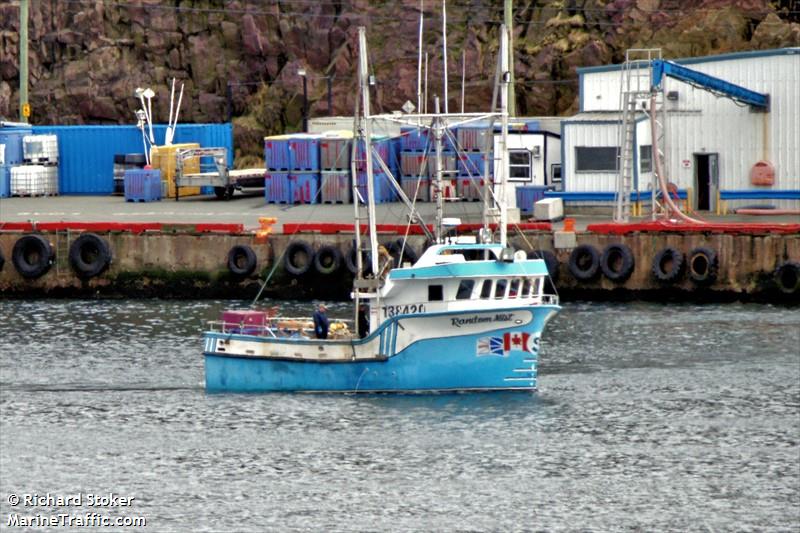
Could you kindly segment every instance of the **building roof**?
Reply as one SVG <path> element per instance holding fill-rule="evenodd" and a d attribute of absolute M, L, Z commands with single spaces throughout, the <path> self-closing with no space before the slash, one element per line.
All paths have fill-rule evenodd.
<path fill-rule="evenodd" d="M 598 111 L 584 112 L 580 112 L 573 116 L 563 120 L 563 124 L 586 123 L 597 123 L 616 124 L 620 123 L 622 119 L 620 111 L 614 110 L 596 110 Z M 647 118 L 645 113 L 638 111 L 636 113 L 636 121 L 638 122 Z"/>
<path fill-rule="evenodd" d="M 668 60 L 684 65 L 689 65 L 693 64 L 754 58 L 784 55 L 800 55 L 800 47 L 791 47 L 787 48 L 739 52 L 690 58 L 670 59 Z M 590 67 L 579 67 L 577 71 L 579 75 L 599 72 L 618 71 L 622 67 L 621 63 L 620 64 L 606 65 Z"/>

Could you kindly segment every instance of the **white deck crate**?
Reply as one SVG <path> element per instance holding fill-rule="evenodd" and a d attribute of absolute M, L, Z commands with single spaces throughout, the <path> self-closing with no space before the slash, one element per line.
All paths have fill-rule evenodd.
<path fill-rule="evenodd" d="M 57 195 L 59 191 L 58 182 L 58 167 L 54 166 L 32 165 L 11 167 L 10 191 L 12 196 L 46 196 Z"/>
<path fill-rule="evenodd" d="M 46 135 L 27 135 L 23 137 L 23 159 L 29 162 L 40 163 L 57 164 L 58 160 L 58 140 L 56 135 L 50 134 Z"/>

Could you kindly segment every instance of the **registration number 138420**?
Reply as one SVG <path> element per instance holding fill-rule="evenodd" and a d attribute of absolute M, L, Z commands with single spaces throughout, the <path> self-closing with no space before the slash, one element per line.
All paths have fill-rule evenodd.
<path fill-rule="evenodd" d="M 410 304 L 408 305 L 392 305 L 382 306 L 382 310 L 385 317 L 393 317 L 399 315 L 406 314 L 423 313 L 425 310 L 424 304 Z"/>

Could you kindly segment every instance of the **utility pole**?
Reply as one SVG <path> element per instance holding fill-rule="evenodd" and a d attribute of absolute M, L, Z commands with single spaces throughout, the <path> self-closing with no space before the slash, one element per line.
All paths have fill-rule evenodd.
<path fill-rule="evenodd" d="M 19 63 L 20 67 L 19 72 L 20 79 L 19 104 L 20 121 L 25 122 L 29 122 L 30 108 L 28 100 L 28 78 L 29 74 L 28 63 L 28 38 L 29 0 L 20 0 L 20 35 L 19 50 L 20 56 Z"/>
<path fill-rule="evenodd" d="M 510 79 L 508 85 L 508 114 L 512 117 L 516 117 L 515 94 L 514 57 L 513 34 L 513 11 L 512 6 L 513 0 L 504 0 L 504 23 L 508 33 L 508 54 Z"/>

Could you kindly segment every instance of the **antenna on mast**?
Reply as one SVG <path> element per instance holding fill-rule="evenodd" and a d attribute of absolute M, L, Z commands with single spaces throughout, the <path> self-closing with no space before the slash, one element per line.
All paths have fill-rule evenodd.
<path fill-rule="evenodd" d="M 442 0 L 443 18 L 442 17 L 443 23 L 442 29 L 443 35 L 443 59 L 444 81 L 443 93 L 444 113 L 448 115 L 448 89 L 447 54 L 447 43 L 446 20 L 446 4 L 445 0 Z"/>
<path fill-rule="evenodd" d="M 419 15 L 420 13 L 419 24 L 418 49 L 418 68 L 417 91 L 417 98 L 418 102 L 417 105 L 418 113 L 422 113 L 422 55 L 423 27 L 424 23 L 423 14 L 423 0 L 420 1 Z"/>

